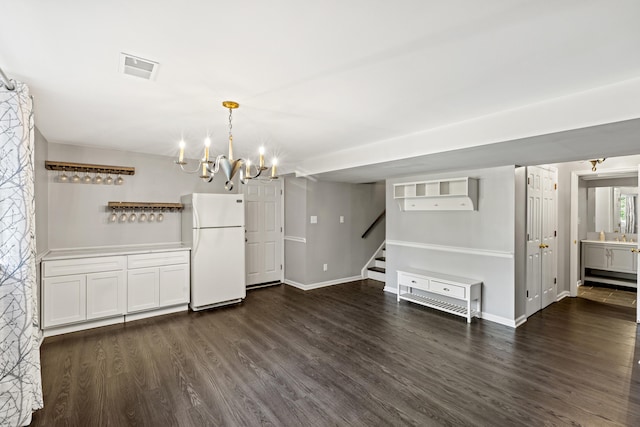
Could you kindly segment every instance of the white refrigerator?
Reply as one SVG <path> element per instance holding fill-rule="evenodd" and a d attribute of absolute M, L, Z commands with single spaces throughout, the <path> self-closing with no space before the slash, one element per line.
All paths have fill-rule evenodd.
<path fill-rule="evenodd" d="M 181 201 L 184 206 L 182 213 L 182 243 L 191 247 L 191 275 L 190 308 L 195 311 L 218 306 L 240 302 L 246 295 L 245 266 L 245 223 L 244 196 L 240 194 L 217 194 L 196 193 L 182 196 Z"/>

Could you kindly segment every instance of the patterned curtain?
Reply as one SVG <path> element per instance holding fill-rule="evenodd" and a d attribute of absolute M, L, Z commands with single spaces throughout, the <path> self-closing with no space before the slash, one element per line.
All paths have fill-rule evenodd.
<path fill-rule="evenodd" d="M 16 83 L 14 92 L 0 86 L 0 426 L 22 426 L 30 423 L 32 412 L 43 406 L 41 385 L 36 290 L 34 171 L 34 125 L 32 113 L 32 102 L 27 85 Z"/>

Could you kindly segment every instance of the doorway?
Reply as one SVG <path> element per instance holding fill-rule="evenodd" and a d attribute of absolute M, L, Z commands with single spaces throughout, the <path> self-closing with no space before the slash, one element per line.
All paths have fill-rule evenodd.
<path fill-rule="evenodd" d="M 636 321 L 640 323 L 640 309 L 637 304 L 638 290 L 638 228 L 636 223 L 638 183 L 639 168 L 625 168 L 595 173 L 591 171 L 572 172 L 570 218 L 571 223 L 570 276 L 570 296 L 578 296 L 604 303 L 636 308 Z"/>

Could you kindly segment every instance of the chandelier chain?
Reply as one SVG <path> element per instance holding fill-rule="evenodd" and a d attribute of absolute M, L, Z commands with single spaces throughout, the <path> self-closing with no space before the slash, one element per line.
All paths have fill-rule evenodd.
<path fill-rule="evenodd" d="M 229 137 L 232 137 L 232 111 L 233 111 L 230 107 L 229 109 Z"/>

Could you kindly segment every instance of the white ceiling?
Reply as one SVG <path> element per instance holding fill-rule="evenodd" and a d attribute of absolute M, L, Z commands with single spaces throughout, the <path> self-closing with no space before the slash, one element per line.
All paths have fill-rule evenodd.
<path fill-rule="evenodd" d="M 542 162 L 578 159 L 602 147 L 611 155 L 629 154 L 631 135 L 638 135 L 640 106 L 635 93 L 625 89 L 607 99 L 611 104 L 627 106 L 627 110 L 582 120 L 572 107 L 574 117 L 562 124 L 563 114 L 554 114 L 558 122 L 552 127 L 485 139 L 467 135 L 463 144 L 448 144 L 447 140 L 428 137 L 430 131 L 532 106 L 631 81 L 640 88 L 640 1 L 580 0 L 549 1 L 529 0 L 390 1 L 372 0 L 305 2 L 290 0 L 224 2 L 199 0 L 185 2 L 140 0 L 98 2 L 70 1 L 4 0 L 0 6 L 0 66 L 10 77 L 28 83 L 35 98 L 36 125 L 50 142 L 103 147 L 176 156 L 178 140 L 183 136 L 188 144 L 188 157 L 199 158 L 204 136 L 211 133 L 215 152 L 226 149 L 228 113 L 220 104 L 229 98 L 242 104 L 234 113 L 233 128 L 236 156 L 254 156 L 260 143 L 280 159 L 282 170 L 312 170 L 323 157 L 326 178 L 360 182 L 417 170 L 435 170 L 462 164 L 474 167 L 514 163 L 525 164 L 534 152 Z M 161 63 L 155 82 L 118 73 L 121 51 Z M 397 149 L 386 168 L 362 168 L 366 163 L 381 163 L 394 147 L 403 147 L 398 141 L 413 135 L 425 135 L 417 149 Z M 589 147 L 571 134 L 572 145 L 558 142 L 576 127 L 592 129 L 576 135 L 594 142 Z M 602 124 L 621 121 L 621 128 L 609 124 L 608 137 L 621 136 L 602 145 Z M 332 162 L 330 153 L 342 153 L 340 162 Z M 542 156 L 533 141 L 547 148 Z"/>

